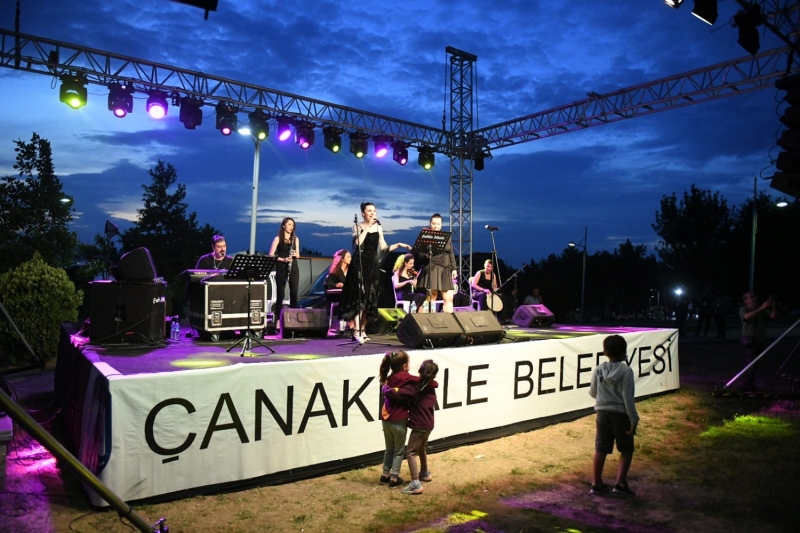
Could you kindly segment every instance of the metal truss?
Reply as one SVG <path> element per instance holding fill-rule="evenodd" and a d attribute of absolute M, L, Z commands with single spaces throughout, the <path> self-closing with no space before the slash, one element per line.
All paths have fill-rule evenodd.
<path fill-rule="evenodd" d="M 746 0 L 736 0 L 736 2 L 746 10 L 754 5 L 758 5 L 763 17 L 762 23 L 768 29 L 787 44 L 793 48 L 796 53 L 800 53 L 800 43 L 798 43 L 798 31 L 800 31 L 800 3 L 796 0 L 764 0 L 751 2 Z"/>
<path fill-rule="evenodd" d="M 453 143 L 452 152 L 449 159 L 450 179 L 450 228 L 452 232 L 451 240 L 459 274 L 459 287 L 464 288 L 472 272 L 472 228 L 473 166 L 471 158 L 474 107 L 473 100 L 473 90 L 475 79 L 474 64 L 477 60 L 476 56 L 448 46 L 446 52 L 449 58 L 450 128 L 451 138 Z"/>
<path fill-rule="evenodd" d="M 314 122 L 319 126 L 333 125 L 344 130 L 359 131 L 371 136 L 386 136 L 405 141 L 409 146 L 429 145 L 439 153 L 450 154 L 448 134 L 439 129 L 288 93 L 197 72 L 61 42 L 0 29 L 0 66 L 56 77 L 67 73 L 81 73 L 89 83 L 107 86 L 111 82 L 126 82 L 139 92 L 159 90 L 208 101 L 229 103 L 239 109 L 259 109 L 274 116 L 281 115 Z"/>
<path fill-rule="evenodd" d="M 692 105 L 725 97 L 743 94 L 772 87 L 775 81 L 789 73 L 800 70 L 798 66 L 792 63 L 792 48 L 789 46 L 726 62 L 640 85 L 601 95 L 590 91 L 588 98 L 573 103 L 476 130 L 475 137 L 483 139 L 483 146 L 493 149 L 535 140 L 645 115 Z"/>

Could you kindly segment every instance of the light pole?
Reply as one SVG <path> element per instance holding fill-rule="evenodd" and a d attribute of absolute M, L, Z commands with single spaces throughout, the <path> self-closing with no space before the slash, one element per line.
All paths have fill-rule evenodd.
<path fill-rule="evenodd" d="M 754 292 L 754 278 L 755 256 L 755 248 L 757 231 L 758 215 L 758 210 L 764 208 L 769 207 L 768 205 L 759 207 L 757 205 L 757 177 L 754 177 L 753 196 L 752 221 L 751 242 L 749 280 L 749 292 Z M 774 204 L 778 207 L 784 207 L 788 205 L 786 201 L 781 201 Z"/>
<path fill-rule="evenodd" d="M 250 222 L 250 233 L 249 254 L 255 256 L 257 215 L 258 199 L 259 174 L 260 166 L 260 140 L 252 135 L 249 127 L 243 126 L 238 129 L 238 132 L 243 135 L 249 135 L 254 143 L 253 181 L 252 186 L 251 221 Z"/>
<path fill-rule="evenodd" d="M 585 294 L 586 261 L 587 257 L 588 230 L 588 226 L 585 226 L 584 238 L 580 243 L 569 242 L 567 246 L 574 247 L 582 247 L 583 251 L 582 281 L 581 288 L 581 308 L 580 317 L 581 323 L 584 323 Z"/>

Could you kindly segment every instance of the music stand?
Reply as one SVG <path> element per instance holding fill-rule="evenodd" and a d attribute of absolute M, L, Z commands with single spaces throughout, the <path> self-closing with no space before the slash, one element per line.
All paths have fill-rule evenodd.
<path fill-rule="evenodd" d="M 250 326 L 251 322 L 251 283 L 255 280 L 266 280 L 275 269 L 277 261 L 277 256 L 260 255 L 236 254 L 228 271 L 225 275 L 225 279 L 247 280 L 247 313 L 246 320 L 247 328 L 244 336 L 225 351 L 229 352 L 238 345 L 242 344 L 241 358 L 250 352 L 253 342 L 275 354 L 275 350 L 256 339 Z M 266 322 L 266 312 L 264 318 Z"/>
<path fill-rule="evenodd" d="M 437 231 L 427 228 L 423 228 L 420 232 L 411 251 L 420 254 L 427 254 L 431 256 L 442 253 L 451 238 L 452 232 L 444 231 Z"/>

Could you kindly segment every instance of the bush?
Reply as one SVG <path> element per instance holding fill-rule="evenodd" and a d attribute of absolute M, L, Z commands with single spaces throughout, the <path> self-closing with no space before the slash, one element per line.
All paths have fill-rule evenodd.
<path fill-rule="evenodd" d="M 77 291 L 64 270 L 46 265 L 38 251 L 31 260 L 0 275 L 0 283 L 3 305 L 36 354 L 45 362 L 56 357 L 60 333 L 60 324 L 65 321 L 75 321 L 77 317 L 77 310 L 83 299 L 83 291 Z M 13 364 L 31 363 L 23 343 L 6 319 L 0 319 L 0 345 L 10 357 Z"/>

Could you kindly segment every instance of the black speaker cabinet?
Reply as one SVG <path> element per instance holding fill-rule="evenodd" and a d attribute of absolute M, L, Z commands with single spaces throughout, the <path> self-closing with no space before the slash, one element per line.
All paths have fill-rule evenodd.
<path fill-rule="evenodd" d="M 464 335 L 462 329 L 452 313 L 417 313 L 408 315 L 398 324 L 397 339 L 409 348 L 419 348 L 424 346 L 437 347 L 443 347 L 456 346 L 462 344 L 464 340 Z"/>
<path fill-rule="evenodd" d="M 466 337 L 468 344 L 474 345 L 498 342 L 504 338 L 505 332 L 492 311 L 485 310 L 468 313 L 457 313 L 453 315 L 462 328 Z"/>
<path fill-rule="evenodd" d="M 301 309 L 283 308 L 280 316 L 281 334 L 283 338 L 289 338 L 297 336 L 310 336 L 323 337 L 327 336 L 328 328 L 328 309 Z"/>
<path fill-rule="evenodd" d="M 155 342 L 163 340 L 165 336 L 166 306 L 166 283 L 147 283 L 104 281 L 90 282 L 90 341 L 98 344 L 127 342 L 128 343 Z"/>
<path fill-rule="evenodd" d="M 376 320 L 370 322 L 367 332 L 370 334 L 382 334 L 395 332 L 399 324 L 407 314 L 402 308 L 379 308 Z"/>
<path fill-rule="evenodd" d="M 454 313 L 469 312 L 475 312 L 476 310 L 474 307 L 470 306 L 456 306 L 452 309 Z"/>
<path fill-rule="evenodd" d="M 512 321 L 517 325 L 521 327 L 537 327 L 535 326 L 547 327 L 551 326 L 554 321 L 554 315 L 542 304 L 524 305 L 519 306 L 513 316 Z"/>
<path fill-rule="evenodd" d="M 116 277 L 119 281 L 136 282 L 152 282 L 157 276 L 156 270 L 150 253 L 147 248 L 142 247 L 131 251 L 122 255 L 116 268 Z"/>

